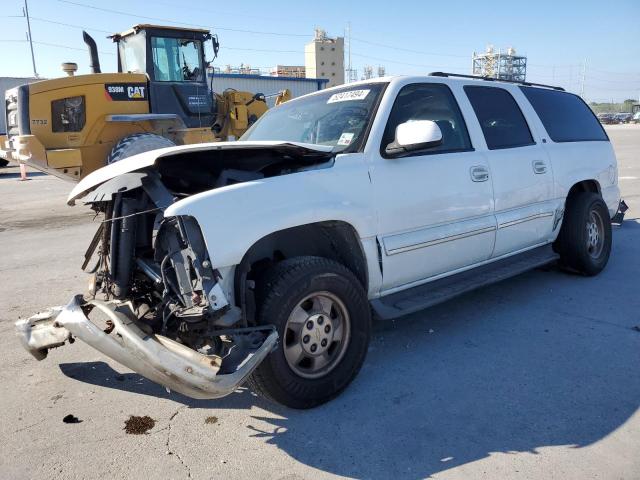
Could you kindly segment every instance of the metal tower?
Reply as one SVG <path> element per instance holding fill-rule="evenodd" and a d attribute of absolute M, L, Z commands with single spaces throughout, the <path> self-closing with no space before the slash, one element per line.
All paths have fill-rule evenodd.
<path fill-rule="evenodd" d="M 496 52 L 493 46 L 489 45 L 484 53 L 473 53 L 472 62 L 472 74 L 474 75 L 521 82 L 526 80 L 526 56 L 516 55 L 515 49 L 510 47 L 504 52 L 500 49 Z"/>

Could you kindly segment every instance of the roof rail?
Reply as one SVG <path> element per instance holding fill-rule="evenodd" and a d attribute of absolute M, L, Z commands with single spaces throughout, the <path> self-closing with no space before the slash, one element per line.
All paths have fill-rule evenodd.
<path fill-rule="evenodd" d="M 561 91 L 566 91 L 563 87 L 549 85 L 522 81 L 499 79 L 491 77 L 480 76 L 464 74 L 459 74 L 443 72 L 432 72 L 428 74 L 429 76 L 446 77 L 468 78 L 473 79 L 488 81 L 493 81 L 511 83 L 523 85 L 528 86 L 543 87 Z"/>

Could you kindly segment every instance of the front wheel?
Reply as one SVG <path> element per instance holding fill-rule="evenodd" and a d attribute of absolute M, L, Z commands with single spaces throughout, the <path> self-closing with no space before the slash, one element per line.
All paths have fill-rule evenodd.
<path fill-rule="evenodd" d="M 567 267 L 582 274 L 590 276 L 598 274 L 607 264 L 610 253 L 612 241 L 611 223 L 607 206 L 600 195 L 590 192 L 581 192 L 567 200 L 563 224 L 555 246 L 560 256 L 561 263 Z"/>
<path fill-rule="evenodd" d="M 258 286 L 258 291 L 261 302 L 258 318 L 260 324 L 272 324 L 276 326 L 280 338 L 277 349 L 269 355 L 250 377 L 249 384 L 254 391 L 275 402 L 294 408 L 310 408 L 329 401 L 345 389 L 357 374 L 365 358 L 370 337 L 371 319 L 369 304 L 363 287 L 351 271 L 335 261 L 318 257 L 296 257 L 278 263 L 268 271 Z"/>

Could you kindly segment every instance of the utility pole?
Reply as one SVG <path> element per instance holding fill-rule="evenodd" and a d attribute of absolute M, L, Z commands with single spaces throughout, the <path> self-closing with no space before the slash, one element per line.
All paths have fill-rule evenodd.
<path fill-rule="evenodd" d="M 30 26 L 30 20 L 28 8 L 27 0 L 24 0 L 23 14 L 26 18 L 28 31 L 27 37 L 29 41 L 31 53 L 32 63 L 33 67 L 34 77 L 39 78 L 36 68 L 35 58 L 34 54 L 32 38 Z"/>
<path fill-rule="evenodd" d="M 352 67 L 351 46 L 351 28 L 350 23 L 349 21 L 347 26 L 348 40 L 348 74 L 347 83 L 351 83 L 353 74 L 352 73 Z"/>
<path fill-rule="evenodd" d="M 581 81 L 580 95 L 583 99 L 584 101 L 585 78 L 586 74 L 586 64 L 587 60 L 585 59 L 584 59 L 582 72 Z"/>

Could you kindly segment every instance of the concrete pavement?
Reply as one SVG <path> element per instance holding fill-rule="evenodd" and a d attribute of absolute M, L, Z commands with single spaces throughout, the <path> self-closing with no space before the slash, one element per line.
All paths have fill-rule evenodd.
<path fill-rule="evenodd" d="M 607 126 L 620 162 L 620 185 L 631 210 L 623 227 L 615 229 L 612 257 L 606 270 L 596 278 L 576 277 L 553 269 L 534 271 L 394 322 L 376 324 L 367 361 L 354 383 L 335 401 L 310 411 L 296 411 L 269 404 L 245 389 L 219 401 L 196 401 L 166 391 L 79 342 L 51 352 L 48 359 L 38 363 L 20 347 L 13 333 L 13 321 L 48 306 L 66 302 L 73 293 L 85 291 L 87 278 L 80 270 L 81 258 L 94 232 L 91 212 L 83 207 L 67 207 L 63 202 L 72 185 L 46 175 L 34 175 L 29 182 L 18 182 L 17 168 L 0 169 L 0 354 L 0 478 L 225 478 L 310 479 L 343 477 L 385 479 L 444 478 L 449 479 L 546 478 L 569 479 L 640 479 L 640 332 L 632 329 L 640 320 L 640 126 Z M 148 415 L 157 422 L 147 435 L 128 435 L 123 426 L 130 415 Z M 62 417 L 73 413 L 82 423 L 64 424 Z"/>

